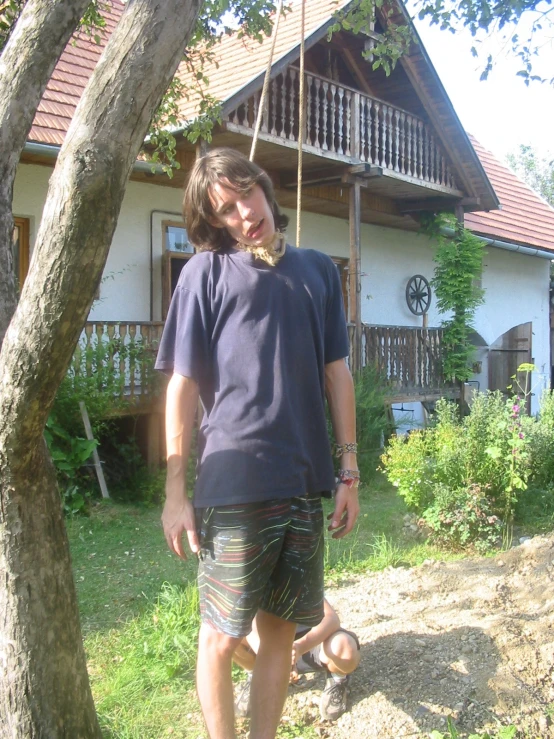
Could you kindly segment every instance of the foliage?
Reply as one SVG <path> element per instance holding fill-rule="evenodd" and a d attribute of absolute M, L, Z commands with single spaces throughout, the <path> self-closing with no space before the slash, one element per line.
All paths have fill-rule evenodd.
<path fill-rule="evenodd" d="M 493 512 L 488 491 L 475 484 L 457 490 L 442 484 L 435 487 L 433 503 L 423 512 L 422 520 L 432 530 L 435 541 L 456 548 L 463 548 L 474 543 L 477 549 L 485 551 L 499 544 L 502 537 L 502 522 Z"/>
<path fill-rule="evenodd" d="M 393 437 L 381 459 L 388 478 L 397 488 L 409 507 L 419 514 L 436 540 L 457 547 L 479 542 L 478 547 L 487 548 L 498 539 L 502 524 L 510 526 L 518 496 L 526 487 L 533 472 L 531 451 L 533 435 L 530 431 L 539 421 L 521 415 L 524 402 L 517 397 L 505 399 L 499 391 L 480 393 L 475 396 L 469 415 L 461 418 L 457 406 L 443 399 L 437 403 L 435 423 L 431 428 L 414 432 L 406 437 Z"/>
<path fill-rule="evenodd" d="M 510 49 L 513 56 L 520 60 L 522 67 L 516 74 L 523 78 L 526 85 L 533 81 L 545 81 L 533 72 L 533 61 L 538 55 L 540 47 L 539 37 L 543 35 L 547 36 L 554 26 L 550 3 L 545 3 L 540 0 L 480 0 L 480 2 L 468 2 L 464 0 L 415 0 L 415 7 L 420 19 L 427 18 L 433 24 L 439 25 L 441 29 L 453 32 L 465 26 L 474 38 L 475 42 L 471 49 L 472 56 L 478 57 L 478 44 L 493 33 L 503 40 L 505 46 Z M 489 54 L 480 79 L 486 79 L 494 64 L 493 56 Z M 548 82 L 553 83 L 553 77 Z"/>
<path fill-rule="evenodd" d="M 472 323 L 476 308 L 484 302 L 484 291 L 475 283 L 482 273 L 484 248 L 482 242 L 460 224 L 454 223 L 453 236 L 446 236 L 443 231 L 445 227 L 452 229 L 453 224 L 448 216 L 441 215 L 432 217 L 423 222 L 423 231 L 436 240 L 437 246 L 434 258 L 436 265 L 432 284 L 436 294 L 438 312 L 449 315 L 443 322 L 444 334 L 443 353 L 443 370 L 446 377 L 461 382 L 467 381 L 472 375 L 471 365 L 475 350 L 470 340 L 473 329 Z"/>
<path fill-rule="evenodd" d="M 61 489 L 64 511 L 68 514 L 83 513 L 90 490 L 90 479 L 82 474 L 83 467 L 98 444 L 95 440 L 90 441 L 79 436 L 72 436 L 50 416 L 47 422 L 44 435 L 56 470 Z"/>
<path fill-rule="evenodd" d="M 385 5 L 384 0 L 357 0 L 349 4 L 347 8 L 336 12 L 334 22 L 329 29 L 327 37 L 331 38 L 332 34 L 343 29 L 357 34 L 361 32 L 365 33 L 371 40 L 370 48 L 364 52 L 364 56 L 372 65 L 373 71 L 382 68 L 387 76 L 391 74 L 400 58 L 414 40 L 412 30 L 408 24 L 398 24 L 393 21 L 394 9 Z M 387 26 L 383 33 L 376 33 L 374 29 L 377 11 L 387 18 Z"/>
<path fill-rule="evenodd" d="M 2 51 L 7 42 L 13 28 L 21 13 L 27 0 L 0 0 L 0 52 Z M 104 4 L 101 0 L 92 0 L 84 15 L 79 29 L 94 39 L 96 43 L 100 43 L 100 34 L 106 23 L 101 11 Z"/>
<path fill-rule="evenodd" d="M 554 162 L 550 156 L 541 156 L 534 147 L 527 145 L 520 145 L 518 151 L 508 155 L 508 161 L 514 172 L 536 192 L 541 196 L 552 206 L 554 206 Z"/>
<path fill-rule="evenodd" d="M 500 726 L 491 733 L 487 732 L 469 735 L 467 739 L 516 739 L 518 732 L 517 728 L 513 725 L 507 726 Z M 448 732 L 445 734 L 436 730 L 431 732 L 429 736 L 432 739 L 460 739 L 460 735 L 454 723 L 449 716 L 447 719 L 447 724 Z"/>
<path fill-rule="evenodd" d="M 382 448 L 382 442 L 392 431 L 391 424 L 387 417 L 386 410 L 386 399 L 390 394 L 390 390 L 387 380 L 374 365 L 367 365 L 354 377 L 355 387 L 356 415 L 356 436 L 358 444 L 358 462 L 362 480 L 369 480 L 374 475 L 376 468 L 376 453 Z"/>
<path fill-rule="evenodd" d="M 52 413 L 59 423 L 70 433 L 79 433 L 82 429 L 82 420 L 79 405 L 80 400 L 85 402 L 94 434 L 99 436 L 106 427 L 107 419 L 126 405 L 125 389 L 132 379 L 136 383 L 142 383 L 149 393 L 155 394 L 159 378 L 154 369 L 154 358 L 149 345 L 140 338 L 131 337 L 126 341 L 118 337 L 105 338 L 78 345 L 65 377 L 60 386 L 55 401 Z"/>
<path fill-rule="evenodd" d="M 46 429 L 45 435 L 56 470 L 66 512 L 82 512 L 95 486 L 90 475 L 83 470 L 99 440 L 108 441 L 113 429 L 110 418 L 114 411 L 125 406 L 125 387 L 131 375 L 139 372 L 141 381 L 145 383 L 150 391 L 154 391 L 158 378 L 153 367 L 153 357 L 148 347 L 142 340 L 131 338 L 127 343 L 118 338 L 107 338 L 78 346 L 66 375 L 59 388 Z M 157 494 L 147 481 L 143 461 L 134 442 L 117 444 L 117 466 L 125 471 L 138 494 L 151 502 L 158 501 Z M 83 438 L 83 422 L 79 404 L 82 400 L 85 404 L 93 430 L 94 442 Z"/>

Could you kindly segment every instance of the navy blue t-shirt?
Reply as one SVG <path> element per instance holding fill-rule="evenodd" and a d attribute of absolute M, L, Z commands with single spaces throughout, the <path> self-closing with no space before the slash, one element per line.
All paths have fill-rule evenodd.
<path fill-rule="evenodd" d="M 286 246 L 286 253 L 274 268 L 247 252 L 232 249 L 224 253 L 204 252 L 195 255 L 182 271 L 169 310 L 155 368 L 195 379 L 198 384 L 205 412 L 198 439 L 198 473 L 193 502 L 196 507 L 254 502 L 331 491 L 334 487 L 334 474 L 325 416 L 324 365 L 348 356 L 348 340 L 339 275 L 331 258 L 317 251 Z"/>

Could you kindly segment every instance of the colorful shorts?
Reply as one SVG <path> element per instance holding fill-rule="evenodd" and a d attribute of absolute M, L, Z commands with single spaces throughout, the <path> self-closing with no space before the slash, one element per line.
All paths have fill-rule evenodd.
<path fill-rule="evenodd" d="M 324 526 L 321 499 L 318 495 L 274 500 L 249 504 L 210 507 L 196 510 L 196 520 L 200 543 L 198 578 L 201 620 L 217 630 L 232 636 L 243 637 L 250 632 L 253 619 L 259 608 L 280 618 L 310 627 L 317 625 L 323 619 L 323 576 Z"/>

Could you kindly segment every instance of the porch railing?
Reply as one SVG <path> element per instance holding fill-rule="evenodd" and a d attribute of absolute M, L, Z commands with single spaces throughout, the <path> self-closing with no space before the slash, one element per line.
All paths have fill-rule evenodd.
<path fill-rule="evenodd" d="M 159 378 L 153 367 L 164 322 L 139 322 L 99 321 L 86 323 L 80 338 L 76 353 L 76 365 L 80 371 L 97 378 L 99 385 L 110 387 L 122 399 L 132 405 L 148 403 L 159 395 L 160 387 Z"/>
<path fill-rule="evenodd" d="M 429 328 L 382 326 L 367 325 L 362 324 L 362 345 L 361 350 L 362 366 L 373 364 L 382 375 L 388 379 L 395 394 L 419 396 L 423 395 L 440 393 L 441 389 L 451 389 L 450 384 L 446 382 L 443 374 L 441 361 L 443 330 L 439 328 Z M 349 329 L 351 345 L 355 328 L 350 324 Z"/>
<path fill-rule="evenodd" d="M 149 403 L 160 395 L 159 373 L 154 371 L 153 366 L 164 322 L 110 322 L 88 322 L 82 332 L 77 351 L 80 370 L 91 376 L 95 375 L 102 384 L 102 378 L 116 378 L 114 384 L 121 399 L 128 402 L 131 407 Z M 362 324 L 362 366 L 372 364 L 388 379 L 395 394 L 416 397 L 451 389 L 442 372 L 441 355 L 443 331 L 439 328 L 421 328 L 367 325 Z M 355 327 L 349 325 L 351 345 Z"/>
<path fill-rule="evenodd" d="M 306 73 L 306 129 L 304 139 L 307 150 L 331 154 L 348 161 L 366 162 L 380 167 L 384 170 L 452 190 L 456 190 L 456 184 L 449 164 L 429 125 L 415 115 L 390 104 L 320 76 Z M 299 70 L 288 66 L 285 71 L 271 80 L 262 119 L 261 133 L 287 141 L 298 142 L 299 118 Z M 261 94 L 256 93 L 228 115 L 228 121 L 245 128 L 254 130 Z"/>

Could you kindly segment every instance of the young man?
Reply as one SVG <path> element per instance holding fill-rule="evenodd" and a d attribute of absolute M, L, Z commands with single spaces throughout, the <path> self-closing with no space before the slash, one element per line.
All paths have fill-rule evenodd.
<path fill-rule="evenodd" d="M 171 303 L 156 366 L 171 375 L 167 391 L 166 420 L 168 471 L 162 524 L 168 545 L 179 557 L 186 558 L 181 538 L 185 531 L 191 551 L 198 556 L 201 617 L 197 670 L 197 691 L 211 739 L 235 738 L 231 668 L 233 652 L 249 631 L 256 612 L 260 643 L 252 683 L 251 739 L 274 739 L 287 690 L 291 651 L 297 623 L 311 628 L 323 619 L 323 520 L 320 496 L 336 487 L 326 425 L 324 402 L 326 395 L 342 460 L 330 529 L 336 538 L 350 533 L 358 514 L 354 395 L 351 375 L 345 362 L 348 347 L 339 277 L 332 260 L 319 252 L 289 247 L 280 232 L 287 223 L 275 201 L 271 180 L 265 172 L 232 149 L 216 149 L 196 161 L 184 197 L 184 217 L 190 241 L 200 250 L 184 267 Z M 199 394 L 205 411 L 199 431 L 197 479 L 192 502 L 185 488 L 186 469 Z"/>
<path fill-rule="evenodd" d="M 320 699 L 320 715 L 323 720 L 335 720 L 346 711 L 347 703 L 349 676 L 358 666 L 360 659 L 360 647 L 358 639 L 354 633 L 342 628 L 338 615 L 329 602 L 324 599 L 324 618 L 318 625 L 310 629 L 297 627 L 292 652 L 292 668 L 289 681 L 296 684 L 302 674 L 322 671 L 326 673 L 326 683 Z M 247 671 L 247 679 L 237 697 L 235 708 L 237 715 L 244 717 L 250 715 L 250 693 L 252 676 L 259 647 L 259 637 L 254 619 L 252 632 L 238 645 L 233 660 Z"/>

